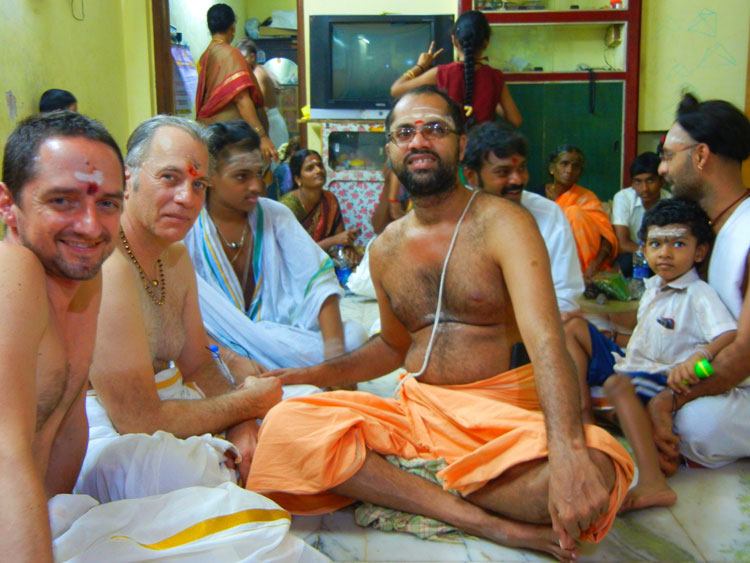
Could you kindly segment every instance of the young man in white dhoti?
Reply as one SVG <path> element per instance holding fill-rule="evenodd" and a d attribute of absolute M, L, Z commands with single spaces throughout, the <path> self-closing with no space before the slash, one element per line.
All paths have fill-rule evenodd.
<path fill-rule="evenodd" d="M 310 237 L 286 206 L 265 198 L 263 178 L 266 168 L 260 150 L 259 137 L 245 122 L 239 120 L 209 126 L 209 149 L 215 162 L 206 204 L 185 240 L 198 276 L 198 292 L 203 322 L 209 334 L 223 347 L 222 353 L 229 362 L 234 354 L 255 359 L 268 368 L 309 366 L 359 347 L 366 338 L 364 330 L 357 322 L 342 323 L 338 300 L 343 294 L 331 260 Z"/>
<path fill-rule="evenodd" d="M 0 189 L 0 215 L 7 226 L 6 238 L 0 243 L 0 291 L 3 296 L 0 330 L 0 383 L 2 387 L 0 427 L 0 496 L 4 502 L 0 517 L 0 551 L 7 560 L 43 562 L 81 557 L 89 560 L 128 561 L 189 556 L 227 559 L 276 557 L 291 560 L 321 559 L 319 554 L 288 533 L 289 515 L 266 499 L 227 483 L 216 489 L 195 487 L 154 497 L 101 504 L 87 495 L 70 495 L 86 451 L 87 425 L 84 402 L 88 371 L 93 349 L 102 288 L 101 264 L 114 249 L 123 198 L 123 162 L 118 146 L 103 126 L 73 111 L 32 116 L 18 125 L 6 144 Z M 110 490 L 110 498 L 122 498 L 116 490 Z"/>

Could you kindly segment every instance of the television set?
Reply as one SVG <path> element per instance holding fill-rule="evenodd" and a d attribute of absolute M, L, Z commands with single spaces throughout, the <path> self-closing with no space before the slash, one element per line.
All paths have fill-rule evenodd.
<path fill-rule="evenodd" d="M 392 102 L 390 87 L 397 78 L 416 64 L 419 54 L 427 50 L 431 42 L 435 43 L 435 50 L 444 49 L 435 64 L 451 63 L 453 59 L 451 36 L 454 15 L 441 15 L 377 16 L 373 15 L 353 16 L 326 15 L 310 17 L 310 83 L 311 119 L 381 119 L 386 116 Z"/>

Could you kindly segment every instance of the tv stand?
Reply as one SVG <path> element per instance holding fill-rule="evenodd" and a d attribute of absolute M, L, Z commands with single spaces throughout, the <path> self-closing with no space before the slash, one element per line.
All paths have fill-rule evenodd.
<path fill-rule="evenodd" d="M 379 201 L 384 181 L 382 170 L 386 159 L 385 150 L 384 117 L 376 120 L 344 119 L 310 119 L 321 124 L 322 144 L 321 154 L 328 178 L 327 188 L 337 196 L 342 212 L 346 228 L 356 227 L 362 231 L 355 244 L 365 246 L 375 235 L 371 223 L 371 217 Z"/>
<path fill-rule="evenodd" d="M 310 119 L 323 121 L 330 120 L 344 120 L 348 121 L 359 120 L 385 120 L 390 108 L 374 109 L 338 109 L 310 108 Z"/>

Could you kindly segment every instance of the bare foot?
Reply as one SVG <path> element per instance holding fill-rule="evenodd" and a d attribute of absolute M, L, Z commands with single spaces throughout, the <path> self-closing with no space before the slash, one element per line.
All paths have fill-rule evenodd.
<path fill-rule="evenodd" d="M 668 507 L 674 505 L 677 500 L 677 496 L 675 492 L 665 484 L 652 486 L 648 485 L 643 485 L 639 483 L 628 492 L 624 501 L 618 512 L 621 514 L 629 511 L 658 506 Z"/>
<path fill-rule="evenodd" d="M 558 534 L 549 526 L 529 524 L 500 518 L 502 524 L 497 528 L 493 527 L 479 531 L 469 531 L 504 546 L 530 549 L 544 552 L 552 555 L 560 562 L 571 562 L 576 560 L 579 554 L 577 548 L 568 549 L 562 548 Z M 501 527 L 502 531 L 497 530 Z"/>

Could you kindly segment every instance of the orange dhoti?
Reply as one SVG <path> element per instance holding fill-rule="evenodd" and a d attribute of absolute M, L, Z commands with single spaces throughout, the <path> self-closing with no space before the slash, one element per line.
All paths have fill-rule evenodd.
<path fill-rule="evenodd" d="M 354 476 L 362 466 L 368 448 L 382 455 L 394 454 L 409 459 L 444 459 L 448 465 L 437 474 L 445 489 L 454 489 L 464 496 L 476 491 L 514 465 L 547 456 L 547 436 L 536 393 L 532 367 L 528 365 L 472 384 L 439 386 L 424 384 L 411 377 L 404 382 L 398 399 L 386 399 L 363 392 L 335 391 L 282 401 L 270 411 L 263 422 L 247 485 L 248 489 L 263 493 L 294 514 L 321 514 L 343 507 L 355 501 L 327 491 Z M 609 510 L 580 538 L 585 541 L 600 541 L 608 531 L 633 479 L 634 464 L 627 452 L 613 437 L 601 428 L 585 426 L 587 445 L 606 453 L 614 463 L 616 480 L 611 492 Z"/>

